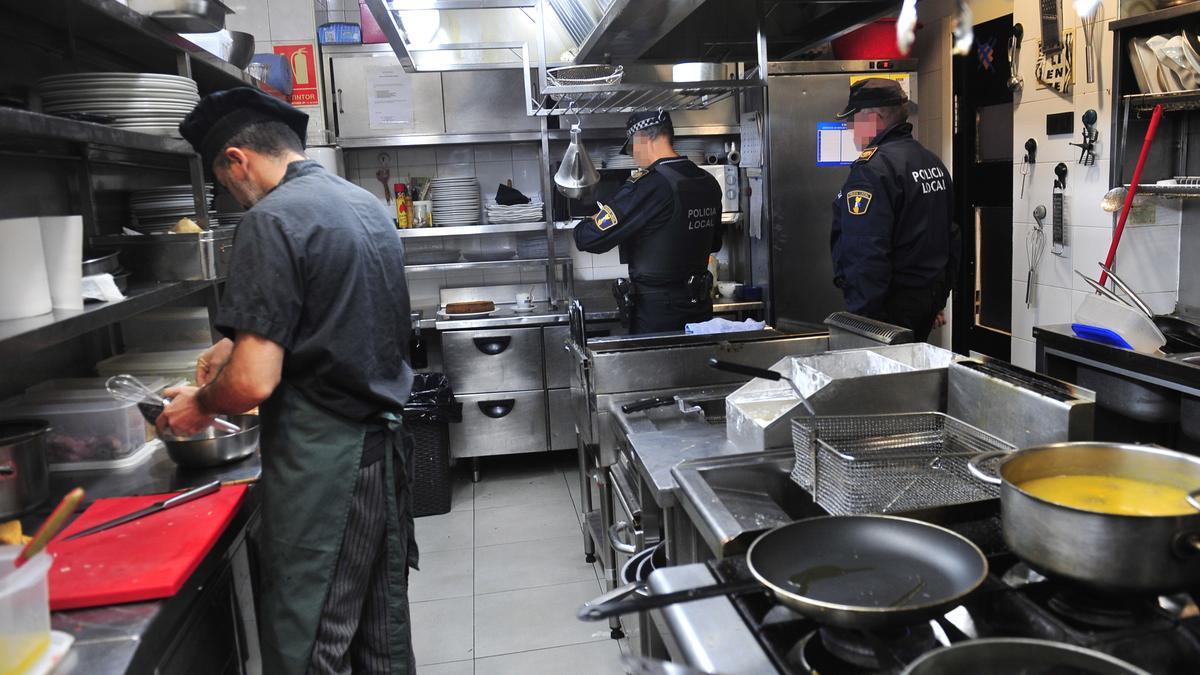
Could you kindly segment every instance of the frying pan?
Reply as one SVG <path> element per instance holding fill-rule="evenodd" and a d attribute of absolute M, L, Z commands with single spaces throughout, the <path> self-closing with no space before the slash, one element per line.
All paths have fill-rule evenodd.
<path fill-rule="evenodd" d="M 591 621 L 664 607 L 681 602 L 753 591 L 769 590 L 786 606 L 822 624 L 850 629 L 867 630 L 919 622 L 941 614 L 958 604 L 984 581 L 988 570 L 986 558 L 976 545 L 953 531 L 920 521 L 884 515 L 821 516 L 786 524 L 762 534 L 750 547 L 746 557 L 753 579 L 729 582 L 660 595 L 584 605 L 579 612 L 579 619 Z"/>

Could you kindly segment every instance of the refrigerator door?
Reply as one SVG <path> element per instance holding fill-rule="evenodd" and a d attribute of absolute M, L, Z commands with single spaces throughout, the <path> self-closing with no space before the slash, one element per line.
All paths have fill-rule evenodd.
<path fill-rule="evenodd" d="M 851 77 L 869 76 L 873 73 L 843 71 L 834 73 L 773 75 L 769 77 L 769 112 L 767 121 L 770 164 L 769 179 L 771 263 L 771 295 L 774 312 L 774 325 L 782 330 L 795 330 L 821 323 L 829 313 L 846 309 L 841 292 L 834 284 L 830 248 L 832 205 L 849 172 L 849 163 L 857 154 L 852 148 L 844 148 L 840 158 L 847 163 L 834 163 L 838 156 L 835 138 L 828 129 L 839 122 L 835 117 L 846 105 Z M 907 73 L 912 97 L 915 101 L 916 73 Z M 818 144 L 824 144 L 819 155 Z"/>

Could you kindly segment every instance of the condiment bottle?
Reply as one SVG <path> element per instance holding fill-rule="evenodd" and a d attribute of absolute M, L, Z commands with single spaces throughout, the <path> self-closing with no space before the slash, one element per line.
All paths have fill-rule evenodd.
<path fill-rule="evenodd" d="M 397 214 L 397 229 L 409 229 L 411 226 L 409 205 L 409 201 L 406 197 L 407 193 L 407 189 L 405 183 L 398 183 L 394 184 L 395 203 Z"/>

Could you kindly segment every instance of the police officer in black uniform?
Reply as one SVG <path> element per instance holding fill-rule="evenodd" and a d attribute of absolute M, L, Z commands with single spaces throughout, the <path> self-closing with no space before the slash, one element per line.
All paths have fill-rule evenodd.
<path fill-rule="evenodd" d="M 672 150 L 673 128 L 669 112 L 634 113 L 628 120 L 623 154 L 632 154 L 639 168 L 607 203 L 598 203 L 599 210 L 592 218 L 581 220 L 574 230 L 575 243 L 582 252 L 603 253 L 619 245 L 621 262 L 628 264 L 630 280 L 617 280 L 613 289 L 632 333 L 651 333 L 683 330 L 686 323 L 706 321 L 712 317 L 711 286 L 713 280 L 707 270 L 708 255 L 719 250 L 722 242 L 721 207 L 722 190 L 715 178 Z"/>
<path fill-rule="evenodd" d="M 835 285 L 842 289 L 848 311 L 912 329 L 918 341 L 926 340 L 936 321 L 940 325 L 943 309 L 957 272 L 961 251 L 960 233 L 953 219 L 953 184 L 944 163 L 912 137 L 912 125 L 908 123 L 909 99 L 895 80 L 871 78 L 852 83 L 847 107 L 836 117 L 850 118 L 855 142 L 861 151 L 833 205 L 831 244 Z"/>

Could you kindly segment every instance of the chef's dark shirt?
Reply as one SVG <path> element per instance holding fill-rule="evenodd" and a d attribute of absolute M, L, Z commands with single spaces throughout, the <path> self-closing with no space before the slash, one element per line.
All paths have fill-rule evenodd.
<path fill-rule="evenodd" d="M 245 330 L 283 346 L 282 380 L 298 388 L 310 401 L 334 413 L 356 421 L 366 421 L 385 411 L 395 411 L 407 401 L 413 374 L 406 361 L 408 336 L 411 326 L 409 297 L 404 274 L 404 250 L 388 211 L 371 193 L 330 173 L 314 160 L 289 163 L 283 181 L 244 215 L 235 236 L 232 263 L 215 324 L 220 332 L 230 338 Z"/>
<path fill-rule="evenodd" d="M 958 269 L 961 241 L 954 219 L 953 185 L 948 170 L 937 156 L 919 144 L 911 135 L 912 124 L 902 123 L 881 132 L 852 165 L 845 184 L 834 200 L 831 246 L 835 284 L 842 289 L 848 311 L 887 321 L 886 304 L 889 294 L 899 289 L 931 289 L 948 293 Z"/>

